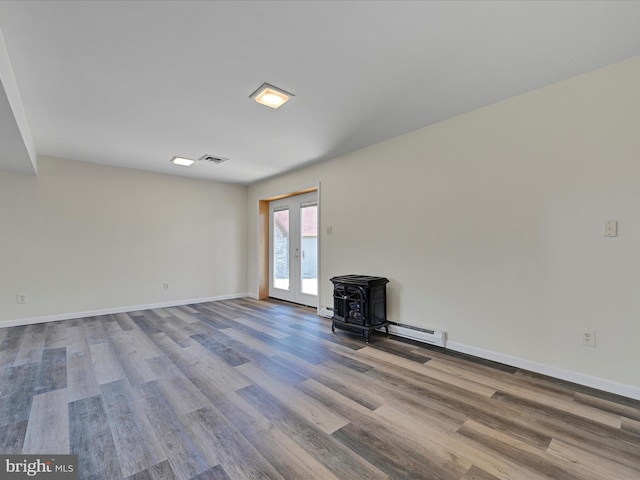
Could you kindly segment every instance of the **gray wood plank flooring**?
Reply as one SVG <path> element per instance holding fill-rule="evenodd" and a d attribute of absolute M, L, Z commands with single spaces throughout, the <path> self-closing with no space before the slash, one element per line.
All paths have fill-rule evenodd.
<path fill-rule="evenodd" d="M 363 479 L 494 480 L 638 480 L 640 476 L 640 402 L 503 365 L 376 334 L 367 346 L 360 336 L 343 331 L 331 334 L 329 320 L 317 316 L 311 309 L 275 301 L 261 301 L 246 298 L 0 329 L 0 454 L 78 454 L 80 479 L 128 480 Z"/>

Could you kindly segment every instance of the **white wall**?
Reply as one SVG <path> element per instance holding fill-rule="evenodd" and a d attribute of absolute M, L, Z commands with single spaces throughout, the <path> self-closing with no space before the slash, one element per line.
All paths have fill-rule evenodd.
<path fill-rule="evenodd" d="M 165 175 L 54 158 L 39 157 L 39 176 L 0 174 L 0 325 L 13 320 L 56 316 L 90 311 L 188 301 L 194 299 L 240 295 L 247 293 L 246 274 L 246 187 Z M 28 293 L 28 304 L 16 305 L 15 294 Z M 169 282 L 170 290 L 163 291 L 163 282 Z"/>
<path fill-rule="evenodd" d="M 33 174 L 37 173 L 37 163 L 35 146 L 27 120 L 22 101 L 7 50 L 2 32 L 0 30 L 0 166 L 3 171 L 16 173 Z"/>
<path fill-rule="evenodd" d="M 257 294 L 256 200 L 317 182 L 321 182 L 321 306 L 331 305 L 331 276 L 353 273 L 388 276 L 388 317 L 394 321 L 447 331 L 451 347 L 548 371 L 597 386 L 599 380 L 625 394 L 640 396 L 637 340 L 640 336 L 640 88 L 640 57 L 526 94 L 307 168 L 250 186 L 248 204 L 249 292 Z M 580 331 L 583 327 L 597 330 L 597 348 L 580 346 Z M 618 220 L 619 237 L 602 238 L 602 221 Z M 333 235 L 326 235 L 326 226 L 333 226 Z"/>

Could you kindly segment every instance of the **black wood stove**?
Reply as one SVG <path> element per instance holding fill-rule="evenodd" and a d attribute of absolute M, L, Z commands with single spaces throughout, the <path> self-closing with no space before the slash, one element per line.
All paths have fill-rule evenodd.
<path fill-rule="evenodd" d="M 388 335 L 388 322 L 386 318 L 386 284 L 390 281 L 386 278 L 360 275 L 344 275 L 334 277 L 330 279 L 334 286 L 333 301 L 334 299 L 332 329 L 334 333 L 336 327 L 342 329 L 363 334 L 368 344 L 371 330 L 384 326 Z"/>

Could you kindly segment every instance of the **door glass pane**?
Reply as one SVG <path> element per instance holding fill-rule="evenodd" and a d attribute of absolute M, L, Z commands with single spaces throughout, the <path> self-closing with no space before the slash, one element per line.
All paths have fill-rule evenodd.
<path fill-rule="evenodd" d="M 273 276 L 273 286 L 280 289 L 289 290 L 289 210 L 285 209 L 273 212 L 273 224 L 274 228 L 273 237 Z"/>
<path fill-rule="evenodd" d="M 318 291 L 317 262 L 317 252 L 318 248 L 317 233 L 317 204 L 301 205 L 300 213 L 301 229 L 301 291 L 305 294 L 317 295 Z"/>

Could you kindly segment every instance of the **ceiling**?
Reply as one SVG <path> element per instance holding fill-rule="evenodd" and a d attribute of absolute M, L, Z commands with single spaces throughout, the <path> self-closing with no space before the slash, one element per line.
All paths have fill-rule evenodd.
<path fill-rule="evenodd" d="M 640 1 L 477 2 L 403 1 L 61 1 L 0 1 L 0 26 L 32 139 L 38 154 L 247 185 L 309 163 L 327 159 L 463 113 L 640 54 Z M 291 101 L 276 111 L 253 102 L 248 96 L 265 81 L 295 94 Z M 169 163 L 174 155 L 197 159 L 206 153 L 231 159 L 221 165 L 199 162 L 186 169 Z M 14 142 L 17 129 L 1 128 L 0 143 Z M 0 156 L 0 170 L 8 163 Z M 0 97 L 0 109 L 7 108 Z"/>

